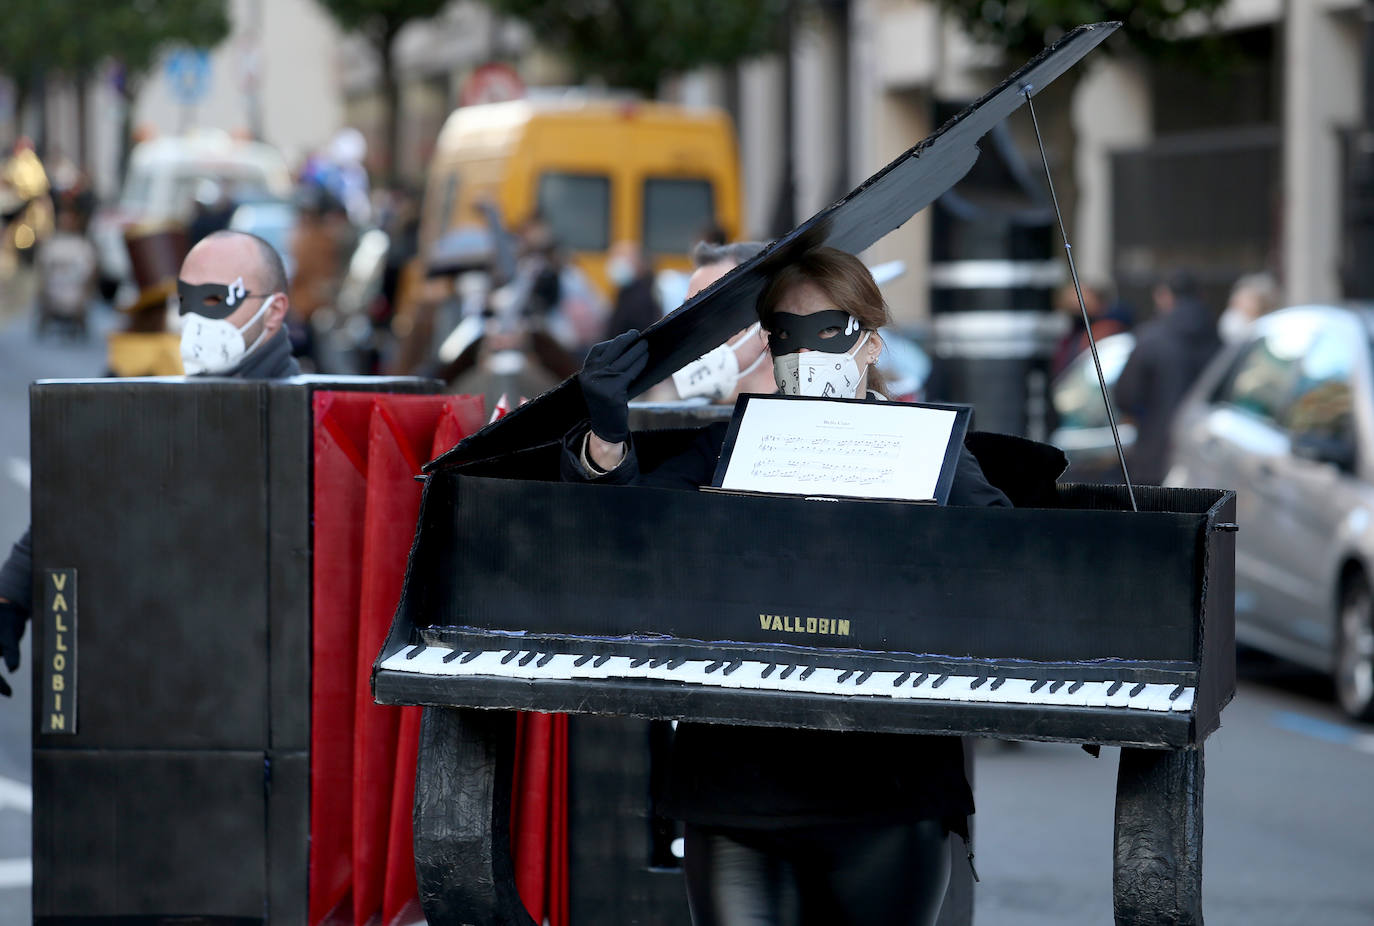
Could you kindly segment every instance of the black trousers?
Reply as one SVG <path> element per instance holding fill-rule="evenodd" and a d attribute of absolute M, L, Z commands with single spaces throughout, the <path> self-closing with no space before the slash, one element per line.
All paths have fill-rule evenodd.
<path fill-rule="evenodd" d="M 937 820 L 912 823 L 863 825 L 839 824 L 764 830 L 686 826 L 685 873 L 693 926 L 926 926 L 935 925 L 950 877 L 949 834 Z"/>

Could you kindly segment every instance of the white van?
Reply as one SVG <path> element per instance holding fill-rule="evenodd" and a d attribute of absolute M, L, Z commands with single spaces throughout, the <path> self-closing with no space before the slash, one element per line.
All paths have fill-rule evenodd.
<path fill-rule="evenodd" d="M 89 231 L 99 252 L 102 278 L 109 282 L 123 282 L 130 273 L 128 256 L 123 241 L 123 230 L 135 222 L 174 220 L 185 223 L 192 217 L 198 187 L 206 180 L 215 181 L 225 193 L 237 201 L 289 197 L 292 189 L 291 175 L 284 157 L 272 146 L 259 142 L 232 139 L 226 132 L 212 131 L 183 136 L 159 138 L 141 142 L 132 150 L 119 204 L 96 214 Z"/>

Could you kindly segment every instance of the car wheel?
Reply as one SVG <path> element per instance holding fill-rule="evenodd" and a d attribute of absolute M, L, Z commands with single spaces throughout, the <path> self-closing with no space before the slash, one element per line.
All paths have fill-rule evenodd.
<path fill-rule="evenodd" d="M 1354 720 L 1374 722 L 1374 599 L 1368 581 L 1362 576 L 1355 576 L 1347 582 L 1342 595 L 1337 628 L 1335 662 L 1335 684 L 1338 700 L 1344 712 Z"/>

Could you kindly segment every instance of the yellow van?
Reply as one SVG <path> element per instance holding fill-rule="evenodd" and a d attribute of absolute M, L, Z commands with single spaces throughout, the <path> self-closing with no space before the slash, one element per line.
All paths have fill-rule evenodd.
<path fill-rule="evenodd" d="M 721 110 L 636 101 L 550 99 L 518 101 L 462 107 L 450 114 L 438 138 L 427 179 L 420 240 L 423 255 L 440 235 L 453 228 L 483 222 L 475 204 L 494 201 L 507 225 L 513 228 L 536 214 L 548 222 L 559 245 L 604 292 L 608 291 L 604 254 L 613 243 L 623 240 L 642 242 L 656 270 L 690 268 L 689 251 L 709 226 L 718 226 L 733 240 L 742 229 L 738 159 L 731 122 Z"/>

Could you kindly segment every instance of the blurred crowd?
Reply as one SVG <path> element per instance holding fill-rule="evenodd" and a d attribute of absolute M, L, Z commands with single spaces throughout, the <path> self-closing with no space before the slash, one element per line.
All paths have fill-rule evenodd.
<path fill-rule="evenodd" d="M 640 241 L 614 241 L 605 252 L 605 280 L 598 286 L 562 246 L 543 216 L 503 217 L 492 203 L 482 207 L 482 221 L 445 231 L 421 254 L 423 190 L 373 187 L 365 168 L 366 142 L 356 130 L 344 129 L 288 173 L 279 155 L 260 144 L 202 138 L 181 148 L 135 154 L 124 190 L 114 203 L 99 202 L 83 169 L 58 153 L 45 164 L 26 140 L 20 140 L 0 168 L 0 302 L 31 309 L 37 336 L 84 337 L 92 308 L 116 310 L 107 371 L 118 375 L 177 374 L 175 271 L 187 249 L 209 234 L 227 227 L 259 235 L 280 252 L 290 278 L 288 327 L 294 351 L 307 371 L 352 374 L 383 373 L 440 377 L 455 391 L 483 394 L 490 406 L 537 395 L 577 370 L 591 345 L 629 330 L 646 328 L 688 298 L 690 270 L 657 269 Z M 1185 273 L 1160 281 L 1144 314 L 1122 301 L 1108 282 L 1088 283 L 1062 288 L 1053 301 L 1067 324 L 1047 363 L 1051 380 L 1063 376 L 1094 340 L 1130 333 L 1135 338 L 1128 362 L 1111 377 L 1122 419 L 1138 428 L 1131 452 L 1133 477 L 1145 483 L 1163 479 L 1171 418 L 1188 387 L 1221 343 L 1242 338 L 1252 321 L 1277 307 L 1277 285 L 1270 275 L 1259 273 L 1237 280 L 1226 307 L 1204 306 L 1195 282 Z M 896 335 L 885 339 L 922 362 L 905 397 L 945 398 L 922 393 L 919 381 L 929 373 L 929 357 Z M 668 399 L 705 394 L 681 377 L 652 389 L 649 398 Z M 735 391 L 703 367 L 693 375 L 711 380 L 710 398 L 731 399 Z M 698 232 L 700 248 L 726 245 L 726 232 L 710 226 Z M 226 150 L 238 159 L 226 169 Z"/>

